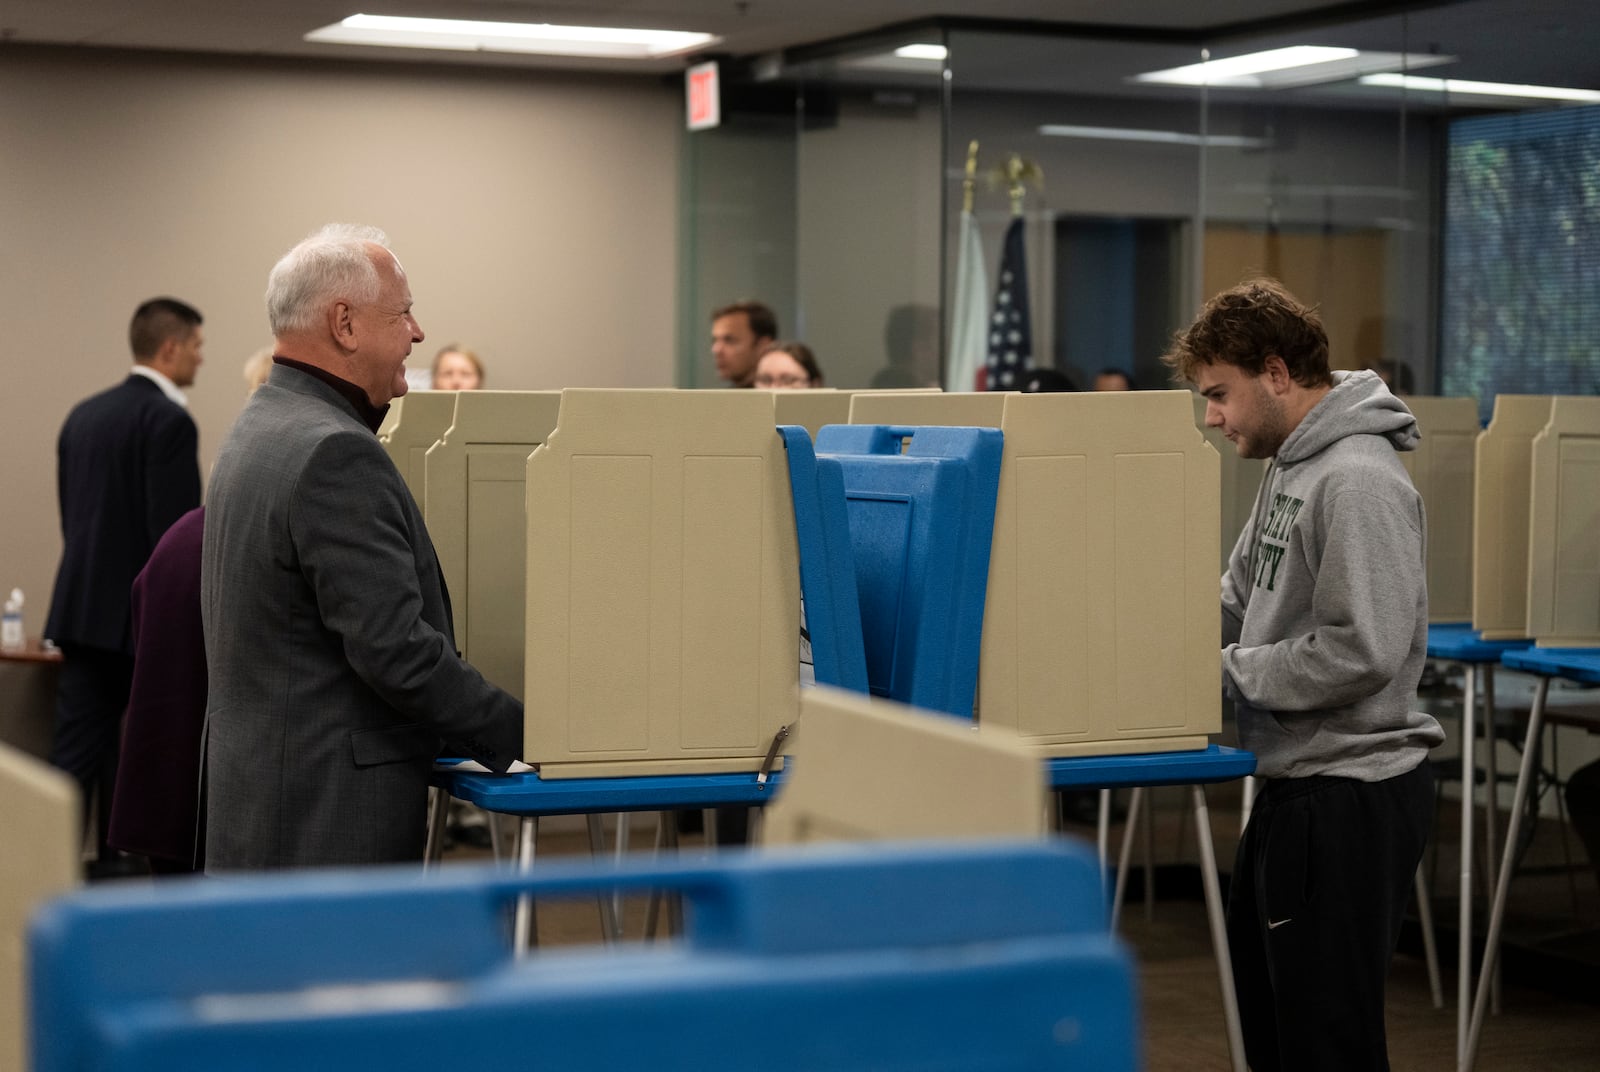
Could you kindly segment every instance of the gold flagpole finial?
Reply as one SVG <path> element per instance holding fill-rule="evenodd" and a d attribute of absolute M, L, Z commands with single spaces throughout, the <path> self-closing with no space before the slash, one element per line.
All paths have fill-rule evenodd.
<path fill-rule="evenodd" d="M 1014 152 L 1007 155 L 1004 165 L 990 173 L 991 185 L 1005 184 L 1011 203 L 1011 209 L 1014 216 L 1022 216 L 1024 199 L 1027 185 L 1031 184 L 1037 189 L 1042 189 L 1043 173 L 1037 164 Z"/>
<path fill-rule="evenodd" d="M 965 177 L 963 181 L 963 213 L 970 215 L 973 211 L 977 169 L 977 160 L 979 148 L 979 140 L 973 139 L 969 143 L 965 169 Z"/>

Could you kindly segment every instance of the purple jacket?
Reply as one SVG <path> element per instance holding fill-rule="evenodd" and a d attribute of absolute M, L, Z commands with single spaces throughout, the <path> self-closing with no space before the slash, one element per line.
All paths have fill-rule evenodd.
<path fill-rule="evenodd" d="M 203 868 L 204 838 L 197 838 L 201 743 L 207 696 L 207 669 L 201 618 L 200 584 L 204 507 L 186 513 L 162 536 L 132 587 L 132 622 L 135 666 L 129 706 L 126 714 L 108 837 L 111 846 L 182 867 Z"/>

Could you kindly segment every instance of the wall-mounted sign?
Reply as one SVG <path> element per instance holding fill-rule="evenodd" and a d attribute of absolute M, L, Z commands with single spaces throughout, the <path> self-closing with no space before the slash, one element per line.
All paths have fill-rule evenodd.
<path fill-rule="evenodd" d="M 720 123 L 720 96 L 718 64 L 713 61 L 690 67 L 686 73 L 687 125 L 690 131 L 703 130 L 717 127 Z"/>

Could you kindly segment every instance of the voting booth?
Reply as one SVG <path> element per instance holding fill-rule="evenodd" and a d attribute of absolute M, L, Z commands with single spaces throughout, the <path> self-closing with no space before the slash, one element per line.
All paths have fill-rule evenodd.
<path fill-rule="evenodd" d="M 553 391 L 459 391 L 452 424 L 425 453 L 425 517 L 451 597 L 456 642 L 463 655 L 490 681 L 520 698 L 524 677 L 523 596 L 525 505 L 524 484 L 527 458 L 554 428 L 561 394 Z"/>
<path fill-rule="evenodd" d="M 804 690 L 791 753 L 795 761 L 777 801 L 768 807 L 762 842 L 769 847 L 833 841 L 1044 837 L 1048 786 L 1037 754 L 1006 731 L 963 723 L 903 705 L 823 687 Z"/>
<path fill-rule="evenodd" d="M 1192 393 L 1196 425 L 1218 455 L 1220 480 L 1220 558 L 1219 575 L 1226 570 L 1232 552 L 1241 534 L 1249 524 L 1255 501 L 1268 465 L 1265 459 L 1248 459 L 1240 457 L 1235 447 L 1218 428 L 1207 427 L 1205 423 L 1206 399 L 1197 393 Z"/>
<path fill-rule="evenodd" d="M 552 777 L 757 770 L 773 737 L 796 714 L 801 614 L 797 542 L 785 447 L 776 430 L 773 395 L 769 392 L 570 389 L 562 394 L 558 423 L 543 446 L 527 459 L 525 759 Z"/>
<path fill-rule="evenodd" d="M 813 439 L 823 425 L 847 423 L 853 391 L 823 388 L 772 392 L 775 404 L 775 418 L 778 425 L 796 425 L 804 428 Z"/>
<path fill-rule="evenodd" d="M 27 985 L 30 969 L 26 932 L 29 921 L 40 905 L 78 885 L 81 837 L 79 827 L 77 786 L 68 776 L 5 744 L 0 744 L 0 806 L 7 819 L 0 827 L 0 855 L 7 863 L 0 877 L 0 1069 L 27 1069 L 30 1011 Z"/>
<path fill-rule="evenodd" d="M 1466 622 L 1471 620 L 1473 580 L 1472 539 L 1476 452 L 1479 429 L 1477 400 L 1464 397 L 1407 396 L 1403 400 L 1416 418 L 1422 435 L 1416 450 L 1397 454 L 1423 501 L 1427 522 L 1427 585 L 1430 623 Z"/>
<path fill-rule="evenodd" d="M 1201 749 L 1220 728 L 1220 674 L 1217 642 L 1220 481 L 1218 456 L 1195 428 L 1190 393 L 1183 391 L 1034 394 L 859 395 L 852 403 L 851 423 L 999 426 L 1005 436 L 980 655 L 979 719 L 1011 729 L 1047 755 L 1120 754 Z"/>
<path fill-rule="evenodd" d="M 1532 440 L 1530 464 L 1529 528 L 1530 536 L 1527 601 L 1527 633 L 1541 647 L 1563 648 L 1600 647 L 1600 545 L 1595 524 L 1600 502 L 1600 397 L 1557 396 L 1551 400 L 1548 422 Z"/>
<path fill-rule="evenodd" d="M 840 466 L 850 539 L 848 560 L 829 569 L 854 568 L 868 684 L 872 694 L 966 719 L 973 718 L 1002 450 L 1002 433 L 992 428 L 856 424 L 828 426 L 819 433 L 816 445 L 819 462 L 830 461 Z"/>
<path fill-rule="evenodd" d="M 404 480 L 427 518 L 426 489 L 426 456 L 429 449 L 441 438 L 454 422 L 458 391 L 411 391 L 392 402 L 389 411 L 376 433 Z"/>
<path fill-rule="evenodd" d="M 1513 640 L 1528 637 L 1528 564 L 1533 440 L 1549 422 L 1553 397 L 1546 395 L 1498 395 L 1495 400 L 1491 421 L 1476 440 L 1474 489 L 1472 623 L 1484 640 Z"/>

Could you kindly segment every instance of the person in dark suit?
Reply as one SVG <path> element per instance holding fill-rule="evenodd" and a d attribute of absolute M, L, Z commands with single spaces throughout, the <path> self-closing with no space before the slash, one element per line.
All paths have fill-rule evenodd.
<path fill-rule="evenodd" d="M 409 284 L 382 231 L 332 224 L 291 249 L 270 272 L 266 299 L 276 352 L 268 382 L 255 392 L 221 448 L 209 487 L 202 551 L 201 602 L 209 681 L 205 747 L 206 871 L 418 861 L 424 852 L 427 782 L 441 745 L 503 773 L 521 751 L 522 703 L 488 682 L 457 653 L 447 591 L 421 512 L 375 434 L 392 398 L 406 393 L 405 357 L 425 337 L 413 314 Z"/>
<path fill-rule="evenodd" d="M 127 704 L 132 675 L 130 592 L 134 579 L 169 526 L 201 501 L 196 429 L 181 388 L 190 386 L 202 361 L 202 316 L 192 306 L 172 298 L 156 298 L 139 305 L 130 323 L 130 345 L 135 363 L 127 380 L 82 402 L 69 414 L 58 440 L 58 490 L 64 545 L 44 634 L 66 655 L 59 677 L 51 762 L 78 781 L 88 816 L 90 801 L 98 801 L 100 861 L 112 860 L 105 843 L 121 716 Z"/>

